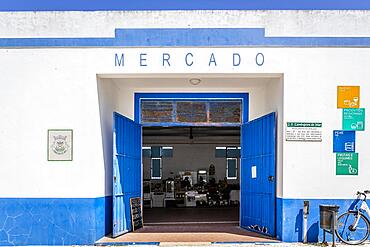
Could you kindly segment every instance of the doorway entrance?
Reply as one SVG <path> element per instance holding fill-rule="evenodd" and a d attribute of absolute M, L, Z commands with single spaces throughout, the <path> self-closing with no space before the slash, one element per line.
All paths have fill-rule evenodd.
<path fill-rule="evenodd" d="M 199 224 L 230 224 L 239 225 L 240 183 L 240 127 L 143 127 L 143 181 L 144 219 L 145 225 L 173 225 L 180 224 L 184 225 Z"/>
<path fill-rule="evenodd" d="M 248 94 L 233 93 L 225 94 L 178 94 L 174 93 L 164 94 L 135 94 L 135 122 L 117 113 L 114 114 L 114 122 L 113 135 L 114 142 L 113 173 L 113 236 L 118 236 L 132 230 L 130 215 L 129 200 L 133 197 L 142 197 L 144 202 L 149 201 L 150 208 L 147 217 L 149 224 L 161 223 L 158 217 L 163 213 L 154 211 L 167 209 L 178 210 L 182 208 L 207 212 L 221 210 L 234 206 L 240 214 L 236 213 L 236 224 L 240 224 L 241 228 L 271 236 L 275 236 L 275 161 L 276 117 L 274 113 L 269 114 L 255 120 L 248 121 Z M 237 178 L 234 188 L 238 196 L 236 201 L 222 195 L 219 191 L 210 196 L 210 190 L 204 194 L 193 188 L 200 183 L 209 186 L 211 176 L 217 176 L 211 171 L 210 162 L 204 162 L 201 166 L 195 167 L 183 158 L 186 169 L 173 165 L 167 179 L 168 171 L 164 171 L 163 166 L 164 153 L 176 153 L 175 144 L 170 142 L 175 140 L 185 128 L 188 132 L 186 138 L 194 138 L 194 131 L 207 129 L 206 133 L 224 128 L 237 129 L 239 145 L 228 146 L 226 142 L 222 143 L 214 143 L 214 156 L 224 153 L 225 167 L 223 171 L 224 177 L 218 180 L 226 182 L 229 191 L 228 181 Z M 146 143 L 147 135 L 152 131 L 159 132 L 172 132 L 172 137 L 165 141 L 157 135 Z M 148 192 L 144 182 L 145 174 L 150 174 L 149 189 L 150 199 L 144 197 Z M 145 172 L 144 160 L 150 157 L 150 172 Z M 194 221 L 186 217 L 178 219 L 183 223 Z M 197 156 L 194 150 L 184 156 Z M 151 153 L 149 157 L 142 157 L 147 151 Z M 211 143 L 208 139 L 208 144 L 204 144 L 209 150 Z M 198 158 L 205 151 L 200 148 Z M 145 207 L 144 209 L 144 225 L 146 224 Z M 195 221 L 202 222 L 199 216 Z M 153 184 L 152 180 L 161 180 Z M 202 139 L 210 138 L 209 134 Z M 150 219 L 150 209 L 153 213 Z M 164 220 L 163 223 L 172 223 Z M 218 138 L 222 136 L 219 131 Z"/>

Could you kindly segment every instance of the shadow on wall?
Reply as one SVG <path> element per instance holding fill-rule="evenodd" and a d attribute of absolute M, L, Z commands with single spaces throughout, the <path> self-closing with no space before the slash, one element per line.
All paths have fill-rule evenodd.
<path fill-rule="evenodd" d="M 295 232 L 296 232 L 298 237 L 297 241 L 302 241 L 303 239 L 303 210 L 301 210 L 303 209 L 299 210 L 299 212 L 296 217 L 295 226 Z"/>
<path fill-rule="evenodd" d="M 317 220 L 317 222 L 311 225 L 308 230 L 307 237 L 309 242 L 318 242 L 319 240 L 319 223 Z"/>
<path fill-rule="evenodd" d="M 319 222 L 317 221 L 315 222 L 310 222 L 308 230 L 307 235 L 308 242 L 318 242 L 319 240 Z M 303 242 L 303 209 L 300 209 L 299 212 L 296 217 L 295 230 L 295 231 L 297 234 L 298 239 L 296 240 L 299 242 Z"/>
<path fill-rule="evenodd" d="M 112 232 L 112 187 L 113 173 L 112 175 L 113 151 L 113 112 L 117 110 L 117 105 L 115 91 L 116 89 L 111 81 L 97 78 L 98 99 L 99 105 L 100 120 L 102 141 L 102 145 L 104 161 L 105 187 L 105 199 L 104 212 L 97 213 L 97 219 L 104 228 L 99 228 L 98 238 L 103 236 L 107 235 Z"/>

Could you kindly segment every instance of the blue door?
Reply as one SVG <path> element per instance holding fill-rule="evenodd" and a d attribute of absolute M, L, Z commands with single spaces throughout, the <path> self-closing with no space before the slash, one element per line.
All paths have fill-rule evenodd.
<path fill-rule="evenodd" d="M 243 125 L 241 129 L 241 194 L 240 221 L 241 227 L 266 234 L 266 235 L 275 236 L 275 223 L 276 183 L 275 175 L 276 159 L 275 155 L 276 145 L 276 113 L 271 113 L 251 121 Z"/>
<path fill-rule="evenodd" d="M 113 120 L 113 238 L 132 230 L 130 206 L 130 198 L 137 197 L 141 197 L 141 137 L 141 126 L 133 121 L 117 113 L 114 113 Z"/>

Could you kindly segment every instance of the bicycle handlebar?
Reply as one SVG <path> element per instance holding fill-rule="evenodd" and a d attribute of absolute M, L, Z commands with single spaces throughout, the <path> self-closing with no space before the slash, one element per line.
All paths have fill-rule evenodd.
<path fill-rule="evenodd" d="M 363 201 L 364 199 L 365 201 L 367 196 L 365 195 L 370 194 L 370 190 L 366 190 L 363 192 L 357 191 L 356 195 L 360 195 L 364 196 L 364 197 Z"/>
<path fill-rule="evenodd" d="M 370 194 L 370 190 L 366 190 L 362 192 L 361 191 L 357 191 L 357 195 L 364 194 Z"/>

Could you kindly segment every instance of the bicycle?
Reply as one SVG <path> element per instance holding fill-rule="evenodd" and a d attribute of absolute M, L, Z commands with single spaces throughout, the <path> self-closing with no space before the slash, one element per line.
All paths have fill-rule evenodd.
<path fill-rule="evenodd" d="M 336 234 L 339 239 L 343 242 L 350 245 L 358 245 L 362 243 L 367 240 L 370 234 L 370 222 L 368 218 L 363 214 L 366 213 L 370 218 L 370 210 L 366 202 L 366 195 L 370 194 L 370 190 L 367 190 L 363 192 L 357 192 L 357 198 L 355 207 L 340 215 L 337 220 L 337 227 Z M 361 202 L 360 207 L 358 207 L 359 202 Z"/>

